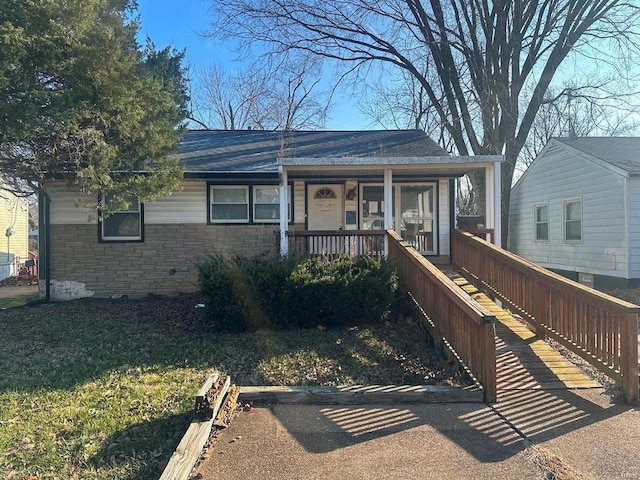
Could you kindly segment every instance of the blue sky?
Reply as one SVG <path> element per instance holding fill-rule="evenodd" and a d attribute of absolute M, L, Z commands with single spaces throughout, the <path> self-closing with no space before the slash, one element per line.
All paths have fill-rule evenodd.
<path fill-rule="evenodd" d="M 179 2 L 172 0 L 138 0 L 141 27 L 140 32 L 140 43 L 144 45 L 144 39 L 149 36 L 159 50 L 170 44 L 178 50 L 187 49 L 187 63 L 193 68 L 207 67 L 216 64 L 223 65 L 231 70 L 235 68 L 234 63 L 235 54 L 228 48 L 210 39 L 204 38 L 201 34 L 207 30 L 210 17 L 208 10 L 211 0 L 183 0 Z M 366 129 L 368 122 L 348 98 L 336 97 L 326 129 L 345 130 Z"/>

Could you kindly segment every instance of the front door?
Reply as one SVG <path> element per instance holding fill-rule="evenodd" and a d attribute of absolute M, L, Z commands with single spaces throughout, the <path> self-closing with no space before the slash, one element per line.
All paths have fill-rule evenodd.
<path fill-rule="evenodd" d="M 308 188 L 308 230 L 341 230 L 343 227 L 343 185 L 310 185 Z"/>

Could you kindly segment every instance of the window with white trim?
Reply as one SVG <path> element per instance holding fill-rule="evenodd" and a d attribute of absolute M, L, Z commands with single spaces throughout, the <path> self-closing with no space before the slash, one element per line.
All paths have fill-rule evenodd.
<path fill-rule="evenodd" d="M 564 237 L 565 241 L 582 241 L 582 199 L 573 199 L 563 201 L 564 209 Z"/>
<path fill-rule="evenodd" d="M 212 223 L 249 223 L 249 186 L 244 186 L 210 185 L 210 195 L 209 216 Z"/>
<path fill-rule="evenodd" d="M 535 205 L 535 237 L 536 241 L 549 241 L 549 227 L 548 206 L 546 203 L 541 205 Z"/>
<path fill-rule="evenodd" d="M 111 213 L 105 218 L 101 220 L 99 226 L 100 240 L 105 241 L 141 241 L 143 238 L 143 206 L 137 197 L 132 196 L 127 198 L 128 208 L 124 210 L 116 211 Z M 103 201 L 107 206 L 109 201 L 109 194 L 104 196 Z"/>
<path fill-rule="evenodd" d="M 280 187 L 272 185 L 257 185 L 253 187 L 253 221 L 262 223 L 279 222 L 280 216 Z M 287 191 L 287 197 L 288 203 L 287 208 L 288 216 L 287 220 L 291 222 L 291 186 L 289 185 Z"/>

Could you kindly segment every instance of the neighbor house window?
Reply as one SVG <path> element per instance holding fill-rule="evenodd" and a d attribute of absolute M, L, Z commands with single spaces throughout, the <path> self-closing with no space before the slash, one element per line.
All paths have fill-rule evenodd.
<path fill-rule="evenodd" d="M 549 240 L 549 228 L 548 209 L 548 205 L 536 205 L 535 208 L 535 232 L 537 241 L 545 241 Z"/>
<path fill-rule="evenodd" d="M 262 185 L 260 186 L 254 186 L 253 195 L 253 220 L 256 222 L 262 222 L 266 223 L 273 222 L 278 222 L 280 218 L 280 186 Z M 291 221 L 291 188 L 289 185 L 287 194 L 288 202 L 288 221 Z"/>
<path fill-rule="evenodd" d="M 100 240 L 107 241 L 143 241 L 143 206 L 137 197 L 131 197 L 126 200 L 129 204 L 128 209 L 112 212 L 99 223 Z M 103 202 L 108 206 L 109 202 L 109 195 L 105 195 Z"/>
<path fill-rule="evenodd" d="M 216 223 L 245 223 L 249 222 L 249 190 L 248 186 L 210 186 L 210 221 Z"/>
<path fill-rule="evenodd" d="M 580 198 L 575 200 L 570 200 L 564 201 L 564 224 L 565 241 L 580 241 L 582 238 L 582 201 Z"/>

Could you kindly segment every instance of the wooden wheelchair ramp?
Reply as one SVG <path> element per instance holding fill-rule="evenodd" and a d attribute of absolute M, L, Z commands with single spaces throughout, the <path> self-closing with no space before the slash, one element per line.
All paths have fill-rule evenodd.
<path fill-rule="evenodd" d="M 476 301 L 496 316 L 496 356 L 497 392 L 516 390 L 544 390 L 602 388 L 600 384 L 592 379 L 581 370 L 543 340 L 539 338 L 520 321 L 498 305 L 459 274 L 451 269 L 443 269 L 444 273 Z"/>

